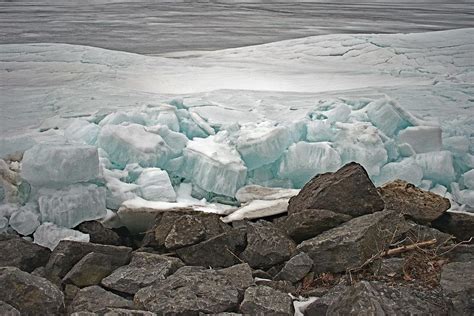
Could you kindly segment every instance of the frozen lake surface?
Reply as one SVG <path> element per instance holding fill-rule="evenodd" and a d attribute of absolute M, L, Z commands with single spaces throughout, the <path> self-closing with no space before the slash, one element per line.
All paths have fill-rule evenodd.
<path fill-rule="evenodd" d="M 474 26 L 474 1 L 434 1 L 430 0 L 402 1 L 315 1 L 296 4 L 292 1 L 246 1 L 242 2 L 230 1 L 189 2 L 177 1 L 129 1 L 123 2 L 108 0 L 78 1 L 68 0 L 44 1 L 0 0 L 0 44 L 11 43 L 65 43 L 91 46 L 145 54 L 158 54 L 176 51 L 213 50 L 259 44 L 317 35 L 348 33 L 404 33 L 433 31 Z"/>

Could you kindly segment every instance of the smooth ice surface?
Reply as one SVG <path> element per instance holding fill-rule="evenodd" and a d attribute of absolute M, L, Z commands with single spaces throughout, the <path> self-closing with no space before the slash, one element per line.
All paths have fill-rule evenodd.
<path fill-rule="evenodd" d="M 62 227 L 71 228 L 85 221 L 98 219 L 106 216 L 106 192 L 105 188 L 97 186 L 93 184 L 75 184 L 58 190 L 48 189 L 40 189 L 38 201 L 43 222 L 50 222 Z"/>
<path fill-rule="evenodd" d="M 9 224 L 15 231 L 24 236 L 32 234 L 37 228 L 40 224 L 39 218 L 39 214 L 33 212 L 28 209 L 22 208 L 12 214 L 9 221 Z"/>
<path fill-rule="evenodd" d="M 468 189 L 470 189 L 474 190 L 474 169 L 463 174 L 463 178 L 464 184 Z"/>
<path fill-rule="evenodd" d="M 70 145 L 64 144 L 60 145 L 42 144 L 38 144 L 25 152 L 22 163 L 22 167 L 21 176 L 32 185 L 39 186 L 59 186 L 67 184 L 90 181 L 96 178 L 99 173 L 99 164 L 97 148 L 92 146 L 84 145 Z"/>
<path fill-rule="evenodd" d="M 456 175 L 453 165 L 453 161 L 451 152 L 447 151 L 440 151 L 438 152 L 434 152 L 419 154 L 416 155 L 415 158 L 416 163 L 422 168 L 424 177 L 425 178 L 441 184 L 448 185 L 454 180 Z"/>
<path fill-rule="evenodd" d="M 429 152 L 438 151 L 442 149 L 442 132 L 440 126 L 417 126 L 413 127 L 408 127 L 400 132 L 397 140 L 401 143 L 405 143 L 410 145 L 416 153 L 425 153 Z"/>
<path fill-rule="evenodd" d="M 279 199 L 275 200 L 255 200 L 250 202 L 246 205 L 238 209 L 231 214 L 221 219 L 226 223 L 239 220 L 246 219 L 252 219 L 265 217 L 280 214 L 287 212 L 288 204 L 289 199 Z"/>
<path fill-rule="evenodd" d="M 237 191 L 235 196 L 238 201 L 242 203 L 249 202 L 255 200 L 268 200 L 287 199 L 298 194 L 300 190 L 294 189 L 276 188 L 272 188 L 255 185 L 248 185 L 241 188 Z"/>
<path fill-rule="evenodd" d="M 397 162 L 392 162 L 387 164 L 382 167 L 379 175 L 373 179 L 377 186 L 380 186 L 386 183 L 399 179 L 403 180 L 418 186 L 420 185 L 423 177 L 423 169 L 417 164 L 413 158 L 407 158 Z"/>
<path fill-rule="evenodd" d="M 169 177 L 167 172 L 162 170 L 158 168 L 145 168 L 135 183 L 140 186 L 141 197 L 149 201 L 153 201 L 176 202 L 176 194 L 173 188 Z"/>
<path fill-rule="evenodd" d="M 20 136 L 8 137 L 0 137 L 0 159 L 6 158 L 9 156 L 14 156 L 22 153 L 26 150 L 34 146 L 36 142 L 31 136 L 25 135 L 18 135 Z"/>
<path fill-rule="evenodd" d="M 61 240 L 71 240 L 76 241 L 89 242 L 90 238 L 89 234 L 85 234 L 76 230 L 60 227 L 52 223 L 46 222 L 38 227 L 33 235 L 34 243 L 48 248 L 52 251 L 58 245 Z"/>
<path fill-rule="evenodd" d="M 97 125 L 89 122 L 83 119 L 75 119 L 64 131 L 65 136 L 68 141 L 92 145 L 96 144 L 98 134 L 100 129 Z"/>

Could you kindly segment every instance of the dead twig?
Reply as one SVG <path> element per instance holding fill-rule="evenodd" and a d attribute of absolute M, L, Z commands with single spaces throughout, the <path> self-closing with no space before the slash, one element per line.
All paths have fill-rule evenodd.
<path fill-rule="evenodd" d="M 389 249 L 385 251 L 381 254 L 381 257 L 399 254 L 405 252 L 416 249 L 418 249 L 423 250 L 420 248 L 429 246 L 434 244 L 438 241 L 436 239 L 432 239 L 432 240 L 425 241 L 411 244 L 412 245 L 407 245 L 391 249 Z"/>

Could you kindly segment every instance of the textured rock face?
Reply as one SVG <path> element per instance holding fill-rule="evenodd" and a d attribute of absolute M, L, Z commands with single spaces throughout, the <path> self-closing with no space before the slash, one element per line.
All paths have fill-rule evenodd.
<path fill-rule="evenodd" d="M 45 265 L 49 258 L 51 251 L 46 248 L 20 238 L 13 236 L 0 235 L 0 248 L 2 253 L 0 257 L 0 266 L 9 266 L 16 267 L 27 272 L 31 272 L 38 267 Z"/>
<path fill-rule="evenodd" d="M 333 173 L 327 173 L 318 175 L 312 179 L 303 187 L 298 195 L 290 199 L 288 209 L 289 215 L 307 209 L 324 209 L 340 213 L 349 215 L 354 217 L 375 212 L 380 211 L 384 208 L 384 203 L 373 184 L 370 180 L 364 168 L 360 165 L 356 163 L 350 163 Z"/>
<path fill-rule="evenodd" d="M 330 272 L 343 272 L 350 268 L 358 267 L 378 251 L 378 249 L 383 249 L 385 245 L 393 236 L 397 237 L 409 230 L 409 227 L 401 215 L 393 211 L 384 211 L 355 218 L 337 227 L 327 231 L 311 239 L 305 241 L 298 245 L 298 250 L 305 252 L 314 260 L 313 271 L 317 273 Z"/>
<path fill-rule="evenodd" d="M 423 293 L 416 292 L 406 287 L 392 286 L 378 282 L 362 281 L 352 286 L 347 288 L 329 307 L 326 314 L 329 315 L 434 315 L 444 314 L 448 311 L 442 309 L 442 302 L 437 298 L 432 299 L 423 297 Z"/>
<path fill-rule="evenodd" d="M 219 272 L 227 277 L 229 281 L 237 287 L 242 293 L 250 286 L 254 285 L 254 281 L 252 273 L 252 269 L 250 267 L 247 263 L 241 263 L 243 264 L 238 264 L 230 267 L 218 270 Z"/>
<path fill-rule="evenodd" d="M 64 309 L 64 298 L 63 294 L 57 287 L 47 280 L 30 274 L 13 267 L 0 267 L 0 300 L 14 307 L 23 315 L 57 315 L 62 313 Z"/>
<path fill-rule="evenodd" d="M 84 242 L 81 242 L 62 240 L 52 253 L 46 267 L 46 271 L 50 274 L 63 278 L 70 269 L 86 255 L 92 252 L 110 255 L 114 260 L 114 264 L 123 265 L 129 262 L 132 249 L 127 247 L 117 246 L 102 245 Z"/>
<path fill-rule="evenodd" d="M 277 222 L 277 226 L 283 230 L 290 237 L 298 243 L 316 236 L 327 230 L 335 227 L 351 219 L 352 217 L 348 215 L 337 213 L 328 210 L 309 209 L 290 214 L 285 218 Z"/>
<path fill-rule="evenodd" d="M 379 192 L 384 200 L 386 209 L 394 210 L 409 217 L 415 221 L 422 224 L 430 223 L 442 215 L 447 210 L 450 208 L 450 204 L 449 200 L 431 192 L 422 190 L 407 182 L 400 180 L 396 180 L 379 188 Z"/>
<path fill-rule="evenodd" d="M 453 315 L 470 315 L 474 309 L 474 261 L 469 261 L 467 262 L 452 262 L 443 267 L 440 282 L 442 288 L 446 296 L 451 300 L 450 313 Z"/>
<path fill-rule="evenodd" d="M 474 213 L 473 215 L 462 213 L 447 212 L 443 214 L 438 218 L 432 222 L 432 226 L 444 232 L 455 236 L 459 240 L 463 241 L 465 240 L 469 240 L 469 238 L 474 237 Z"/>
<path fill-rule="evenodd" d="M 73 301 L 70 307 L 72 312 L 82 312 L 80 311 L 97 312 L 107 307 L 118 308 L 124 308 L 133 309 L 133 302 L 126 299 L 113 293 L 109 292 L 98 286 L 91 286 L 82 289 L 78 292 Z"/>
<path fill-rule="evenodd" d="M 0 315 L 16 316 L 20 316 L 20 312 L 15 308 L 12 306 L 2 301 L 0 301 Z"/>
<path fill-rule="evenodd" d="M 95 221 L 89 221 L 79 224 L 76 229 L 86 234 L 89 234 L 90 238 L 90 242 L 99 244 L 110 245 L 121 245 L 121 240 L 119 235 L 112 230 L 105 227 L 99 222 Z"/>
<path fill-rule="evenodd" d="M 302 279 L 311 269 L 313 265 L 313 260 L 305 253 L 301 253 L 291 258 L 291 259 L 286 263 L 282 269 L 275 277 L 276 280 L 286 280 L 295 283 Z"/>
<path fill-rule="evenodd" d="M 248 223 L 247 236 L 247 246 L 240 256 L 242 260 L 248 263 L 253 268 L 267 269 L 273 266 L 288 260 L 295 252 L 296 247 L 293 241 L 271 223 L 263 220 L 261 220 L 255 223 Z"/>
<path fill-rule="evenodd" d="M 236 310 L 241 299 L 240 289 L 223 274 L 213 270 L 209 270 L 199 267 L 183 267 L 165 280 L 156 283 L 137 292 L 134 298 L 134 302 L 139 308 L 151 311 L 161 315 L 197 315 L 200 313 L 205 313 L 210 314 L 224 312 L 228 310 Z"/>
<path fill-rule="evenodd" d="M 142 252 L 133 253 L 131 261 L 129 265 L 120 267 L 111 274 L 102 280 L 102 285 L 110 289 L 125 293 L 134 294 L 140 289 L 150 285 L 159 280 L 163 280 L 184 265 L 182 261 L 176 258 Z"/>
<path fill-rule="evenodd" d="M 289 295 L 267 286 L 259 286 L 251 287 L 246 290 L 245 293 L 244 299 L 240 306 L 240 312 L 244 314 L 255 315 L 270 315 L 285 316 L 294 315 L 292 300 Z"/>

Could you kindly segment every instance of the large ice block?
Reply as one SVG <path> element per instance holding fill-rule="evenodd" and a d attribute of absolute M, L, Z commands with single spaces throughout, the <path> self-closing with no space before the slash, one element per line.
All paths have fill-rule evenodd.
<path fill-rule="evenodd" d="M 173 188 L 169 177 L 167 172 L 162 170 L 158 168 L 145 168 L 135 183 L 140 186 L 141 197 L 146 200 L 153 201 L 176 202 L 176 194 Z"/>
<path fill-rule="evenodd" d="M 52 223 L 46 222 L 37 228 L 33 235 L 35 243 L 41 246 L 46 247 L 52 250 L 58 245 L 61 240 L 71 240 L 76 241 L 89 242 L 90 238 L 89 234 L 85 234 L 79 231 L 58 226 Z"/>
<path fill-rule="evenodd" d="M 152 167 L 164 165 L 169 158 L 170 148 L 161 136 L 153 133 L 147 132 L 144 126 L 134 124 L 129 125 L 108 125 L 103 127 L 99 135 L 98 143 L 99 147 L 103 149 L 108 153 L 110 160 L 120 168 L 124 168 L 129 163 L 138 163 L 144 167 Z"/>
<path fill-rule="evenodd" d="M 67 184 L 90 181 L 96 178 L 99 173 L 99 162 L 97 148 L 89 145 L 70 145 L 66 144 L 58 145 L 38 144 L 25 152 L 22 164 L 21 176 L 31 184 L 37 186 L 61 186 Z"/>
<path fill-rule="evenodd" d="M 23 207 L 18 210 L 11 215 L 9 222 L 10 226 L 17 232 L 21 235 L 25 235 L 24 236 L 32 234 L 40 224 L 39 215 L 28 208 Z"/>
<path fill-rule="evenodd" d="M 68 228 L 72 228 L 85 221 L 98 219 L 106 216 L 106 192 L 105 188 L 97 186 L 93 184 L 76 184 L 57 190 L 51 189 L 40 189 L 38 201 L 43 222 L 51 222 L 60 226 Z"/>
<path fill-rule="evenodd" d="M 18 156 L 30 148 L 36 145 L 36 141 L 30 136 L 26 135 L 19 135 L 21 136 L 4 137 L 0 137 L 0 159 L 4 159 L 10 156 Z"/>
<path fill-rule="evenodd" d="M 137 112 L 126 112 L 118 111 L 112 113 L 108 115 L 103 119 L 99 122 L 99 126 L 104 127 L 102 126 L 111 125 L 118 125 L 124 123 L 133 123 L 143 125 L 145 125 L 145 119 L 144 119 L 142 114 Z"/>
<path fill-rule="evenodd" d="M 371 102 L 365 107 L 368 117 L 372 123 L 386 135 L 390 137 L 397 133 L 398 131 L 403 129 L 409 126 L 409 122 L 406 121 L 399 112 L 397 107 L 395 105 L 394 101 L 384 98 Z"/>
<path fill-rule="evenodd" d="M 167 145 L 170 151 L 169 155 L 170 159 L 175 158 L 181 155 L 183 150 L 186 146 L 189 139 L 184 135 L 180 133 L 170 130 L 167 126 L 161 125 L 154 125 L 156 126 L 151 126 L 144 129 L 147 131 L 161 136 Z"/>
<path fill-rule="evenodd" d="M 93 145 L 96 143 L 98 134 L 100 130 L 99 126 L 95 124 L 89 122 L 83 119 L 74 119 L 71 123 L 64 131 L 64 135 L 69 142 L 79 143 Z"/>
<path fill-rule="evenodd" d="M 252 124 L 243 125 L 238 134 L 236 141 L 236 146 L 243 159 L 248 170 L 252 170 L 275 161 L 280 157 L 282 153 L 286 150 L 291 143 L 290 134 L 287 129 L 281 126 L 274 126 L 267 122 L 268 123 Z"/>
<path fill-rule="evenodd" d="M 462 178 L 463 178 L 464 185 L 469 189 L 470 189 L 474 190 L 474 169 L 470 170 L 463 174 Z"/>
<path fill-rule="evenodd" d="M 196 117 L 191 116 L 191 115 L 188 111 L 184 109 L 179 109 L 176 113 L 179 119 L 180 125 L 180 129 L 181 133 L 185 134 L 190 140 L 196 137 L 200 138 L 204 138 L 210 135 L 216 134 L 215 132 L 207 123 L 203 125 L 203 122 L 199 121 L 200 125 L 196 121 Z"/>
<path fill-rule="evenodd" d="M 189 142 L 184 151 L 185 160 L 183 164 L 182 171 L 186 178 L 196 184 L 203 189 L 207 191 L 228 196 L 234 196 L 235 192 L 246 183 L 247 170 L 237 150 L 225 142 L 225 135 L 221 135 L 217 134 L 206 138 L 195 138 Z"/>
<path fill-rule="evenodd" d="M 298 143 L 291 145 L 282 157 L 279 167 L 278 175 L 282 178 L 286 178 L 291 180 L 296 188 L 300 188 L 315 175 L 321 173 L 335 171 L 342 165 L 340 157 L 337 151 L 331 147 L 329 143 L 318 143 L 298 142 Z"/>
<path fill-rule="evenodd" d="M 382 167 L 379 176 L 375 177 L 374 181 L 377 186 L 383 185 L 385 183 L 398 179 L 400 179 L 413 184 L 419 186 L 423 177 L 423 171 L 421 167 L 417 164 L 413 158 L 407 158 L 399 162 L 392 162 L 387 164 Z"/>
<path fill-rule="evenodd" d="M 104 177 L 106 181 L 106 208 L 114 210 L 118 210 L 121 205 L 124 201 L 136 198 L 139 196 L 140 188 L 137 184 L 131 183 L 127 183 L 120 180 L 120 175 L 117 175 L 112 171 L 105 169 L 104 172 Z"/>
<path fill-rule="evenodd" d="M 307 140 L 311 142 L 332 141 L 335 139 L 335 130 L 332 129 L 331 123 L 327 120 L 316 120 L 314 121 L 309 121 L 307 124 L 307 132 L 306 136 Z"/>
<path fill-rule="evenodd" d="M 176 108 L 171 105 L 163 104 L 158 106 L 150 106 L 144 110 L 145 116 L 144 114 L 145 123 L 150 126 L 154 125 L 158 125 L 167 126 L 171 131 L 179 132 L 180 126 L 178 118 L 176 114 Z"/>
<path fill-rule="evenodd" d="M 442 132 L 440 126 L 411 126 L 413 127 L 408 127 L 400 132 L 398 136 L 398 142 L 401 144 L 406 143 L 410 145 L 416 153 L 425 153 L 429 152 L 438 151 L 442 149 L 442 138 L 441 136 Z"/>
<path fill-rule="evenodd" d="M 434 152 L 419 154 L 415 155 L 415 162 L 423 169 L 424 178 L 431 180 L 436 183 L 448 185 L 455 180 L 456 176 L 455 171 L 453 165 L 453 161 L 451 152 L 447 151 L 437 151 L 439 152 Z"/>

